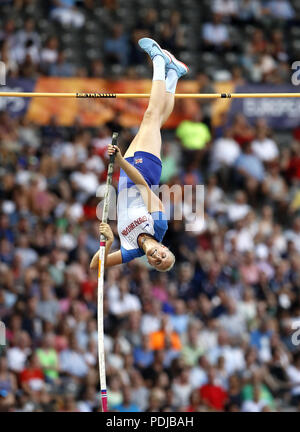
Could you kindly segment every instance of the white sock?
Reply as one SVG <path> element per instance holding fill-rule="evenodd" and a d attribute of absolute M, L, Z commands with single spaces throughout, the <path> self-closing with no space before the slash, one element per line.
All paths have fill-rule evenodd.
<path fill-rule="evenodd" d="M 175 70 L 171 69 L 169 69 L 166 80 L 166 90 L 167 92 L 175 94 L 178 80 L 178 76 Z"/>
<path fill-rule="evenodd" d="M 164 58 L 160 55 L 156 55 L 153 59 L 153 80 L 165 81 L 165 62 Z"/>

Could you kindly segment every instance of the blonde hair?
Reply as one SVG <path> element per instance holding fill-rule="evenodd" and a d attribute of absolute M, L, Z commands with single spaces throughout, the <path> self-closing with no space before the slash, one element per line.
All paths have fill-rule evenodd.
<path fill-rule="evenodd" d="M 169 253 L 172 259 L 172 261 L 170 265 L 167 269 L 157 269 L 157 271 L 162 272 L 166 272 L 170 271 L 173 267 L 175 263 L 176 259 L 174 254 L 169 250 Z"/>

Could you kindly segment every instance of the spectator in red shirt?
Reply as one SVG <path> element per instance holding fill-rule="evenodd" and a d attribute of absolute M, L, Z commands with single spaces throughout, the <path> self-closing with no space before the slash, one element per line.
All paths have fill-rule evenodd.
<path fill-rule="evenodd" d="M 45 381 L 43 372 L 39 362 L 38 356 L 35 354 L 31 354 L 28 358 L 26 368 L 21 372 L 20 377 L 20 381 L 23 389 L 28 392 L 35 391 L 39 391 L 43 389 Z"/>
<path fill-rule="evenodd" d="M 232 136 L 235 141 L 239 144 L 242 149 L 244 145 L 244 144 L 250 142 L 254 139 L 255 135 L 255 132 L 253 128 L 248 121 L 246 117 L 242 114 L 237 114 L 234 120 L 232 128 Z"/>
<path fill-rule="evenodd" d="M 209 407 L 215 410 L 220 410 L 221 412 L 224 408 L 227 398 L 227 394 L 225 390 L 220 386 L 216 382 L 216 371 L 214 367 L 211 367 L 208 372 L 208 382 L 200 388 L 200 395 L 204 403 Z"/>

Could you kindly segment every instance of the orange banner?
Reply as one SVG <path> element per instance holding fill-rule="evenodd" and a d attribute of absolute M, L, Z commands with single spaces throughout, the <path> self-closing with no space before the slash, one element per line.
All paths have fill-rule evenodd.
<path fill-rule="evenodd" d="M 82 125 L 97 127 L 113 119 L 116 113 L 120 113 L 120 118 L 121 124 L 125 127 L 134 127 L 139 125 L 148 102 L 147 99 L 102 99 L 44 98 L 33 98 L 30 103 L 28 108 L 27 115 L 28 119 L 40 125 L 47 125 L 54 115 L 61 126 L 71 126 L 78 119 Z M 151 80 L 120 81 L 116 81 L 92 78 L 41 78 L 37 80 L 34 92 L 101 92 L 124 93 L 146 93 L 150 92 L 151 84 Z M 191 99 L 176 100 L 175 110 L 165 126 L 168 128 L 174 128 L 184 119 L 191 118 L 198 108 L 198 101 Z M 194 93 L 200 91 L 199 86 L 196 81 L 182 81 L 178 84 L 177 91 L 184 93 Z"/>

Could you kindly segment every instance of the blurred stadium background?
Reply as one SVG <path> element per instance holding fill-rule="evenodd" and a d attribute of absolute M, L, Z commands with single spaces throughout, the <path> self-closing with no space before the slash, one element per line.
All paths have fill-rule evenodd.
<path fill-rule="evenodd" d="M 169 274 L 153 272 L 142 259 L 107 271 L 105 285 L 105 336 L 109 405 L 111 411 L 300 411 L 300 352 L 296 330 L 300 315 L 300 107 L 298 99 L 283 100 L 247 99 L 240 101 L 177 101 L 175 111 L 163 133 L 163 168 L 162 183 L 186 185 L 205 184 L 205 227 L 195 220 L 194 231 L 185 231 L 185 225 L 192 220 L 192 208 L 184 206 L 184 221 L 170 221 L 166 241 L 177 258 L 176 267 Z M 97 276 L 89 270 L 89 260 L 98 248 L 97 187 L 105 183 L 107 162 L 106 149 L 113 131 L 120 132 L 120 145 L 125 149 L 136 132 L 145 107 L 145 100 L 19 100 L 0 98 L 0 319 L 5 323 L 7 344 L 0 352 L 0 411 L 99 411 L 99 388 L 96 319 Z M 0 60 L 6 64 L 7 79 L 2 91 L 93 91 L 144 92 L 150 89 L 151 66 L 136 44 L 141 36 L 151 36 L 191 67 L 190 76 L 179 84 L 178 91 L 195 92 L 259 92 L 296 91 L 297 70 L 292 70 L 292 63 L 300 59 L 300 3 L 296 0 L 257 1 L 253 0 L 52 0 L 1 0 L 0 5 Z"/>

